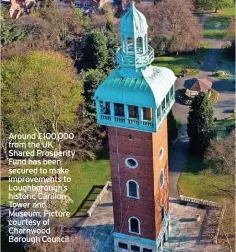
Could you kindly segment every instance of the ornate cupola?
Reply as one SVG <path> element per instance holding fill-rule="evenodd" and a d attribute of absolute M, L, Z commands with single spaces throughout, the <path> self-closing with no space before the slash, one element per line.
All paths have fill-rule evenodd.
<path fill-rule="evenodd" d="M 98 123 L 102 125 L 113 126 L 124 128 L 137 129 L 142 131 L 155 132 L 157 131 L 162 121 L 171 108 L 174 102 L 174 83 L 176 78 L 173 72 L 168 68 L 153 66 L 151 64 L 154 59 L 154 51 L 152 47 L 148 45 L 148 34 L 147 36 L 148 27 L 146 19 L 144 15 L 136 9 L 135 4 L 131 3 L 130 7 L 121 19 L 120 23 L 121 43 L 121 47 L 118 49 L 116 58 L 118 66 L 99 86 L 96 91 L 94 97 L 96 101 L 97 117 Z"/>
<path fill-rule="evenodd" d="M 131 5 L 127 12 L 123 16 L 120 23 L 121 41 L 121 47 L 118 51 L 117 56 L 117 62 L 120 66 L 127 67 L 133 67 L 137 68 L 144 67 L 152 62 L 154 58 L 154 51 L 152 47 L 148 46 L 147 31 L 148 27 L 145 16 L 135 8 L 135 4 L 131 2 Z"/>

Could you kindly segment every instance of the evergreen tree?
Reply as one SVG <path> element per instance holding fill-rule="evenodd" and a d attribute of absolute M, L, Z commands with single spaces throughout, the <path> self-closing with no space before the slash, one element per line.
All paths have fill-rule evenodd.
<path fill-rule="evenodd" d="M 105 35 L 101 32 L 97 31 L 92 31 L 86 36 L 85 40 L 85 44 L 83 50 L 82 61 L 82 65 L 85 70 L 90 69 L 103 69 L 107 67 L 108 58 L 107 39 Z"/>
<path fill-rule="evenodd" d="M 91 69 L 86 72 L 82 73 L 83 83 L 84 91 L 83 93 L 85 105 L 85 116 L 90 119 L 94 121 L 96 120 L 95 116 L 96 112 L 96 108 L 94 99 L 93 99 L 95 91 L 100 83 L 105 79 L 106 75 L 98 69 Z"/>
<path fill-rule="evenodd" d="M 200 92 L 194 99 L 193 101 L 189 112 L 187 129 L 189 138 L 190 138 L 190 150 L 193 154 L 202 155 L 203 155 L 210 142 L 210 140 L 214 138 L 216 135 L 216 131 L 214 126 L 213 115 L 213 109 L 212 104 L 208 96 L 208 93 L 202 92 Z"/>
<path fill-rule="evenodd" d="M 113 69 L 115 68 L 116 64 L 116 51 L 118 47 L 118 42 L 119 40 L 117 35 L 115 31 L 115 28 L 112 22 L 108 20 L 106 24 L 106 29 L 105 36 L 107 37 L 107 41 L 108 57 L 108 68 Z"/>
<path fill-rule="evenodd" d="M 177 137 L 178 136 L 178 132 L 180 125 L 181 124 L 177 122 L 177 121 L 173 115 L 172 110 L 171 110 L 168 115 L 167 117 L 168 133 L 168 143 L 169 149 L 170 151 L 173 142 Z"/>

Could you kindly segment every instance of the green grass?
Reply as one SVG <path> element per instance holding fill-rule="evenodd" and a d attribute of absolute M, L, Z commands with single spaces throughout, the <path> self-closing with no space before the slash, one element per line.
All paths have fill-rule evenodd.
<path fill-rule="evenodd" d="M 222 15 L 235 16 L 235 8 L 225 8 L 221 10 L 219 10 L 218 15 Z"/>
<path fill-rule="evenodd" d="M 210 173 L 209 168 L 202 160 L 200 157 L 189 156 L 186 161 L 184 168 L 179 180 L 178 185 L 179 193 L 180 191 L 183 195 L 198 198 L 214 201 L 222 203 L 225 199 L 225 195 L 219 193 L 219 192 L 214 186 L 225 188 L 229 188 L 229 182 L 231 178 L 229 175 L 215 174 Z"/>
<path fill-rule="evenodd" d="M 110 180 L 110 175 L 109 160 L 103 160 L 99 160 L 94 162 L 86 162 L 80 163 L 75 161 L 64 165 L 63 166 L 64 169 L 67 168 L 70 170 L 69 175 L 73 180 L 68 184 L 68 192 L 74 203 L 69 205 L 69 210 L 73 215 L 79 206 L 87 195 L 94 185 L 105 185 L 106 181 Z M 2 204 L 8 204 L 8 187 L 9 183 L 8 180 L 1 180 L 1 200 Z M 22 183 L 19 185 L 27 185 Z M 91 200 L 90 204 L 91 206 L 92 202 Z M 10 184 L 14 185 L 13 183 Z"/>
<path fill-rule="evenodd" d="M 209 30 L 227 30 L 229 26 L 230 22 L 230 17 L 228 16 L 210 16 L 212 17 L 208 17 L 207 20 L 204 25 L 204 29 Z"/>
<path fill-rule="evenodd" d="M 204 37 L 210 39 L 214 39 L 223 40 L 225 38 L 226 34 L 226 30 L 204 30 Z"/>
<path fill-rule="evenodd" d="M 231 190 L 230 186 L 233 182 L 232 181 L 232 176 L 228 175 L 220 174 L 216 174 L 212 173 L 207 165 L 203 162 L 202 158 L 198 157 L 189 156 L 186 161 L 183 171 L 180 176 L 178 183 L 179 192 L 186 196 L 213 201 L 222 204 L 226 204 L 227 206 L 222 223 L 224 225 L 224 229 L 228 231 L 227 232 L 232 238 L 230 240 L 232 247 L 234 247 L 235 221 L 235 215 L 234 202 L 232 202 L 232 198 L 223 192 L 218 189 L 219 188 L 226 190 Z M 220 244 L 228 246 L 224 242 L 224 235 L 221 230 L 220 235 Z"/>
<path fill-rule="evenodd" d="M 225 49 L 221 55 L 220 59 L 219 60 L 220 63 L 217 66 L 215 70 L 215 72 L 219 71 L 223 71 L 229 73 L 229 76 L 225 77 L 224 75 L 223 77 L 217 76 L 218 79 L 224 79 L 232 81 L 235 80 L 235 60 L 229 58 L 226 51 L 228 49 Z"/>
<path fill-rule="evenodd" d="M 170 68 L 177 76 L 182 76 L 183 74 L 183 69 L 187 67 L 188 68 L 194 68 L 198 69 L 198 72 L 195 72 L 194 75 L 198 73 L 200 69 L 201 62 L 203 62 L 205 58 L 209 51 L 210 45 L 210 43 L 204 43 L 203 45 L 202 43 L 202 48 L 198 49 L 196 54 L 187 54 L 176 56 L 164 56 L 156 57 L 154 62 L 153 65 L 161 66 Z"/>
<path fill-rule="evenodd" d="M 217 131 L 217 135 L 220 137 L 224 137 L 229 135 L 229 133 L 226 128 L 229 126 L 235 125 L 235 119 L 232 119 L 228 120 L 219 120 L 215 122 L 216 124 Z"/>
<path fill-rule="evenodd" d="M 195 197 L 213 201 L 220 202 L 224 201 L 225 195 L 220 194 L 218 190 L 214 186 L 220 187 L 225 189 L 229 188 L 229 182 L 232 178 L 231 176 L 222 174 L 215 174 L 210 172 L 210 167 L 205 163 L 201 157 L 196 157 L 189 155 L 185 163 L 183 171 L 181 174 L 178 184 L 178 188 L 180 192 L 187 196 Z M 219 120 L 215 122 L 217 130 L 218 136 L 223 137 L 228 135 L 226 128 L 228 126 L 234 125 L 235 119 L 231 119 L 229 120 Z"/>
<path fill-rule="evenodd" d="M 207 20 L 204 25 L 204 37 L 212 39 L 224 39 L 226 36 L 227 30 L 229 26 L 231 21 L 231 17 L 227 15 L 221 15 L 215 14 L 215 15 L 208 17 Z"/>
<path fill-rule="evenodd" d="M 82 163 L 76 162 L 71 163 L 68 165 L 72 179 L 71 183 L 69 183 L 68 187 L 68 191 L 70 195 L 74 202 L 69 206 L 69 210 L 73 215 L 94 185 L 105 185 L 105 183 L 109 180 L 111 180 L 110 175 L 110 169 L 109 160 L 99 160 L 95 162 L 86 162 Z"/>

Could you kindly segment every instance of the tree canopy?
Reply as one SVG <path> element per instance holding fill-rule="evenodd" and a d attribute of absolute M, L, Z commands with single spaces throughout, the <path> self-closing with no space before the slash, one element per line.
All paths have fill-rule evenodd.
<path fill-rule="evenodd" d="M 91 69 L 82 74 L 83 84 L 84 91 L 83 93 L 85 106 L 86 116 L 87 117 L 91 119 L 95 120 L 95 116 L 96 112 L 95 102 L 93 98 L 95 91 L 100 83 L 105 79 L 106 75 L 101 71 L 97 69 Z"/>
<path fill-rule="evenodd" d="M 196 95 L 193 101 L 189 111 L 187 128 L 188 135 L 190 139 L 190 150 L 193 154 L 202 155 L 206 152 L 205 151 L 209 144 L 211 139 L 213 139 L 216 135 L 216 133 L 213 118 L 213 113 L 214 113 L 213 109 L 212 104 L 208 96 L 208 93 L 202 92 L 201 92 L 197 95 Z"/>
<path fill-rule="evenodd" d="M 108 58 L 107 39 L 105 35 L 101 32 L 95 30 L 87 34 L 84 41 L 83 55 L 82 56 L 81 63 L 82 65 L 85 70 L 90 69 L 104 69 L 107 65 Z"/>
<path fill-rule="evenodd" d="M 193 15 L 192 11 L 194 7 L 191 0 L 166 0 L 158 3 L 152 8 L 145 7 L 140 9 L 147 18 L 149 26 L 149 36 L 151 39 L 151 43 L 156 51 L 156 53 L 168 53 L 177 52 L 190 51 L 196 48 L 200 41 L 202 37 L 202 29 L 199 23 L 198 18 Z"/>
<path fill-rule="evenodd" d="M 233 7 L 234 3 L 234 1 L 232 0 L 206 0 L 208 1 L 204 0 L 194 0 L 195 5 L 198 7 L 203 8 L 201 9 L 211 8 L 215 9 L 215 13 L 216 12 L 221 9 L 229 7 Z"/>
<path fill-rule="evenodd" d="M 2 98 L 1 102 L 2 108 L 2 119 L 4 136 L 7 136 L 10 132 L 15 133 L 31 133 L 39 131 L 44 132 L 57 132 L 75 124 L 76 113 L 79 105 L 82 101 L 82 85 L 78 79 L 75 72 L 72 60 L 62 54 L 53 52 L 34 51 L 22 56 L 14 57 L 13 59 L 4 61 L 2 65 L 1 80 L 2 78 Z"/>

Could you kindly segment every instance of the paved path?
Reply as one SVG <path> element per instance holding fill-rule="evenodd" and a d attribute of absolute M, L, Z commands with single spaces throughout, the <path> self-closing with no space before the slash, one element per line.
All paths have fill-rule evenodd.
<path fill-rule="evenodd" d="M 176 199 L 179 195 L 177 187 L 179 177 L 182 171 L 186 157 L 188 153 L 188 148 L 189 140 L 186 129 L 187 125 L 183 124 L 179 131 L 179 134 L 177 140 L 173 146 L 171 152 L 171 154 L 169 166 L 169 193 L 170 197 L 175 197 Z"/>
<path fill-rule="evenodd" d="M 219 252 L 226 252 L 220 246 L 211 244 L 211 240 L 207 240 L 203 243 L 199 242 L 201 239 L 201 234 L 202 224 L 206 218 L 206 210 L 198 208 L 198 206 L 188 203 L 185 205 L 180 205 L 177 199 L 170 198 L 169 203 L 170 203 L 171 225 L 171 232 L 168 240 L 165 244 L 164 249 L 165 252 L 172 251 L 181 251 L 185 252 L 192 251 L 203 251 L 208 252 L 212 251 Z M 95 209 L 91 217 L 83 218 L 79 217 L 71 218 L 70 227 L 73 227 L 80 234 L 90 241 L 94 247 L 91 252 L 114 252 L 113 235 L 112 237 L 114 221 L 113 216 L 112 193 L 111 194 L 111 187 L 104 195 L 100 204 Z M 201 222 L 196 222 L 195 218 L 196 213 L 201 215 Z"/>
<path fill-rule="evenodd" d="M 176 90 L 184 88 L 185 81 L 194 78 L 203 78 L 207 77 L 209 79 L 213 82 L 212 88 L 219 92 L 219 98 L 218 102 L 214 106 L 214 116 L 220 119 L 226 118 L 230 116 L 233 112 L 235 105 L 235 93 L 233 89 L 233 85 L 232 81 L 223 81 L 211 76 L 216 68 L 220 57 L 222 52 L 221 47 L 225 42 L 225 41 L 206 39 L 204 39 L 204 42 L 208 42 L 211 44 L 211 48 L 206 58 L 202 64 L 200 73 L 194 76 L 190 76 L 178 78 L 175 83 L 175 88 Z M 189 106 L 179 104 L 175 103 L 172 109 L 173 113 L 175 117 L 181 120 L 183 126 L 181 128 L 177 140 L 172 148 L 169 170 L 170 170 L 169 176 L 170 186 L 169 185 L 170 192 L 170 196 L 177 197 L 178 195 L 177 185 L 179 177 L 183 168 L 186 157 L 188 153 L 188 139 L 186 131 L 186 127 L 188 114 L 189 110 Z M 206 19 L 206 16 L 203 16 L 201 22 L 202 20 L 202 26 Z"/>

